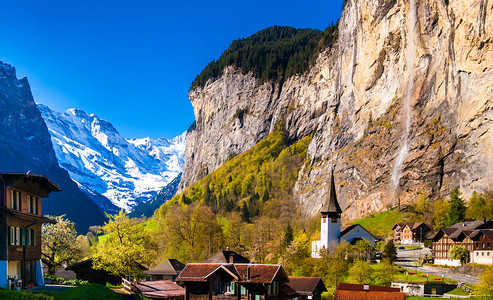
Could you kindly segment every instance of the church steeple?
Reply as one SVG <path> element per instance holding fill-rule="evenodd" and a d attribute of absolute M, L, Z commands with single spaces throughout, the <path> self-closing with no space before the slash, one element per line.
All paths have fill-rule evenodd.
<path fill-rule="evenodd" d="M 332 169 L 330 181 L 329 195 L 328 196 L 326 202 L 323 206 L 321 212 L 322 216 L 327 216 L 331 218 L 340 218 L 341 216 L 342 211 L 338 203 L 336 194 L 334 178 L 333 169 Z"/>

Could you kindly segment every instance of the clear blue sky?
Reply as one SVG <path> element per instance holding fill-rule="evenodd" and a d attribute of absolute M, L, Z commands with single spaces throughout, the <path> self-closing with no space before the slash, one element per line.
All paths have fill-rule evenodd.
<path fill-rule="evenodd" d="M 16 0 L 2 2 L 0 22 L 0 60 L 16 67 L 18 77 L 27 76 L 36 102 L 43 103 L 58 111 L 64 111 L 69 108 L 78 108 L 110 121 L 123 136 L 129 138 L 150 136 L 171 138 L 185 131 L 194 120 L 193 110 L 188 98 L 188 90 L 193 79 L 212 59 L 217 59 L 233 40 L 251 35 L 260 30 L 275 25 L 323 29 L 340 17 L 343 0 L 307 1 L 256 1 L 152 1 L 66 0 L 60 1 L 42 0 Z"/>

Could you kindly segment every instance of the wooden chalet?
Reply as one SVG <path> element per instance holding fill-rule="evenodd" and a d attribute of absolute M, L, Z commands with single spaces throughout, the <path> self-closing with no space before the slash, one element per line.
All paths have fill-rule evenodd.
<path fill-rule="evenodd" d="M 185 264 L 184 264 L 179 261 L 175 259 L 169 259 L 148 270 L 144 271 L 148 281 L 165 280 L 169 280 L 174 281 L 181 271 L 185 268 Z"/>
<path fill-rule="evenodd" d="M 109 283 L 113 285 L 117 285 L 121 283 L 122 278 L 114 275 L 102 269 L 100 270 L 94 269 L 92 265 L 92 259 L 86 259 L 86 260 L 73 264 L 67 267 L 66 270 L 75 272 L 77 279 L 87 281 L 91 283 L 103 284 Z"/>
<path fill-rule="evenodd" d="M 185 284 L 185 299 L 200 299 L 204 300 L 227 299 L 245 300 L 292 299 L 297 297 L 297 293 L 286 284 L 289 280 L 282 266 L 278 265 L 250 264 L 242 264 L 200 263 L 196 264 L 188 264 L 175 281 Z"/>
<path fill-rule="evenodd" d="M 352 300 L 356 299 L 361 300 L 405 300 L 406 298 L 406 293 L 401 292 L 399 288 L 395 288 L 378 286 L 365 285 L 344 283 L 339 283 L 335 290 L 333 300 Z"/>
<path fill-rule="evenodd" d="M 419 244 L 423 243 L 427 235 L 432 232 L 432 228 L 428 225 L 422 222 L 418 222 L 414 223 L 396 223 L 392 229 L 394 233 L 393 237 L 393 241 L 396 245 L 397 243 L 404 244 Z"/>
<path fill-rule="evenodd" d="M 43 175 L 8 173 L 0 173 L 0 179 L 0 283 L 0 288 L 29 288 L 35 285 L 44 285 L 41 261 L 41 229 L 42 223 L 56 223 L 42 215 L 42 198 L 48 197 L 50 193 L 61 190 Z"/>
<path fill-rule="evenodd" d="M 451 259 L 449 252 L 453 245 L 460 245 L 466 248 L 470 253 L 473 256 L 474 247 L 481 246 L 477 240 L 475 245 L 474 239 L 487 238 L 487 236 L 479 234 L 480 231 L 485 230 L 493 229 L 493 221 L 482 221 L 471 221 L 458 223 L 446 228 L 440 229 L 432 238 L 433 241 L 432 254 L 435 264 L 459 266 L 461 262 L 457 259 Z M 483 250 L 477 249 L 478 252 Z"/>
<path fill-rule="evenodd" d="M 298 298 L 300 300 L 306 300 L 310 299 L 315 300 L 321 300 L 321 294 L 327 290 L 321 278 L 319 277 L 289 277 L 289 281 L 287 284 L 299 295 Z"/>
<path fill-rule="evenodd" d="M 480 264 L 493 265 L 493 229 L 483 229 L 479 230 L 474 230 L 469 236 L 473 242 L 473 250 L 470 256 L 471 262 L 472 263 Z"/>
<path fill-rule="evenodd" d="M 234 251 L 231 251 L 227 250 L 225 251 L 221 251 L 217 253 L 203 261 L 201 262 L 204 263 L 221 263 L 225 264 L 238 263 L 246 264 L 244 263 L 250 263 L 249 259 L 248 259 Z"/>

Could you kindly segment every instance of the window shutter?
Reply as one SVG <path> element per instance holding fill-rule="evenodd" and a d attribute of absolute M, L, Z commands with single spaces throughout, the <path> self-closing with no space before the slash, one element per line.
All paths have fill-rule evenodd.
<path fill-rule="evenodd" d="M 32 198 L 33 203 L 32 208 L 33 206 L 33 213 L 36 214 L 37 214 L 37 198 L 35 197 Z"/>
<path fill-rule="evenodd" d="M 10 191 L 11 193 L 10 192 L 11 196 L 11 204 L 10 208 L 13 209 L 14 209 L 14 204 L 15 206 L 14 201 L 14 192 L 13 190 Z"/>
<path fill-rule="evenodd" d="M 32 245 L 35 246 L 36 245 L 35 236 L 35 230 L 34 229 L 30 229 L 32 230 L 31 236 L 32 234 Z"/>
<path fill-rule="evenodd" d="M 20 229 L 21 228 L 17 227 L 15 229 L 15 243 L 16 245 L 20 245 Z"/>
<path fill-rule="evenodd" d="M 21 228 L 21 243 L 24 247 L 26 244 L 26 230 L 25 228 Z"/>
<path fill-rule="evenodd" d="M 244 286 L 241 286 L 240 291 L 241 289 L 241 294 L 244 295 L 246 294 L 246 290 Z"/>
<path fill-rule="evenodd" d="M 230 285 L 230 290 L 231 294 L 235 295 L 235 282 L 231 282 Z"/>
<path fill-rule="evenodd" d="M 31 245 L 31 230 L 29 229 L 27 229 L 27 238 L 26 245 L 29 246 Z"/>

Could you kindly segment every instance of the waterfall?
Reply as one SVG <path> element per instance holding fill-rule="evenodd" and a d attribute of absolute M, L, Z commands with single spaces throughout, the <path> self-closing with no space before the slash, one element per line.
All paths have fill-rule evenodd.
<path fill-rule="evenodd" d="M 409 152 L 411 117 L 411 99 L 413 92 L 414 83 L 413 76 L 414 78 L 415 50 L 415 40 L 416 18 L 416 0 L 410 0 L 409 14 L 408 18 L 407 29 L 409 38 L 408 39 L 408 44 L 406 50 L 406 63 L 408 79 L 406 85 L 406 89 L 401 106 L 403 114 L 403 127 L 402 144 L 396 156 L 393 167 L 391 177 L 391 187 L 390 185 L 391 194 L 398 199 L 398 189 L 400 185 L 400 179 L 402 175 L 402 170 L 403 164 Z"/>

